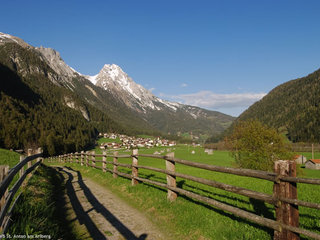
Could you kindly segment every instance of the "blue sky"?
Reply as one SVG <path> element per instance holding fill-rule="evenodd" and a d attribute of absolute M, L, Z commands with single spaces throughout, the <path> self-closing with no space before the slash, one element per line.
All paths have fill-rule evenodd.
<path fill-rule="evenodd" d="M 229 0 L 223 1 L 154 0 L 100 1 L 75 1 L 11 0 L 1 2 L 0 31 L 20 37 L 33 46 L 42 46 L 56 49 L 67 64 L 83 74 L 96 75 L 104 64 L 116 63 L 135 81 L 162 98 L 181 102 L 223 112 L 236 117 L 251 104 L 278 85 L 295 78 L 302 77 L 320 68 L 320 1 L 313 0 L 303 1 L 288 0 L 266 1 Z"/>

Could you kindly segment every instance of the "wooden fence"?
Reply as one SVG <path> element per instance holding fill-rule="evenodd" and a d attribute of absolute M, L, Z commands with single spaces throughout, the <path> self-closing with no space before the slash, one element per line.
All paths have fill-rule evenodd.
<path fill-rule="evenodd" d="M 320 235 L 311 231 L 299 228 L 299 215 L 298 206 L 302 206 L 316 209 L 320 209 L 320 204 L 303 201 L 297 199 L 297 183 L 320 185 L 320 179 L 296 178 L 296 163 L 293 161 L 287 161 L 281 160 L 275 162 L 275 173 L 248 169 L 243 169 L 224 167 L 204 164 L 176 158 L 174 157 L 174 153 L 170 153 L 164 156 L 148 154 L 139 154 L 137 150 L 133 150 L 132 154 L 128 155 L 119 155 L 116 151 L 113 155 L 109 155 L 105 152 L 102 154 L 96 154 L 93 152 L 84 152 L 67 154 L 48 159 L 48 161 L 71 162 L 75 162 L 85 166 L 100 169 L 104 172 L 108 172 L 112 173 L 114 178 L 120 176 L 131 179 L 132 185 L 136 185 L 140 182 L 156 185 L 168 189 L 167 197 L 170 201 L 174 201 L 177 197 L 177 193 L 205 203 L 233 214 L 237 216 L 274 230 L 274 239 L 300 239 L 299 234 L 316 239 L 320 239 Z M 223 190 L 266 202 L 275 206 L 276 220 L 263 217 L 255 214 L 220 202 L 215 200 L 181 188 L 177 187 L 176 182 L 176 177 L 182 178 Z M 202 178 L 179 173 L 175 171 L 175 165 L 176 163 L 211 171 L 255 178 L 266 180 L 274 183 L 272 195 L 222 183 Z M 139 169 L 145 169 L 161 173 L 166 174 L 167 184 L 161 182 L 139 177 Z M 143 157 L 161 159 L 165 161 L 166 170 L 148 166 L 138 165 L 139 157 Z M 118 158 L 132 158 L 132 164 L 118 163 Z M 118 166 L 132 169 L 130 174 L 118 171 Z M 97 166 L 96 162 L 101 162 L 103 166 Z M 107 168 L 107 164 L 111 164 L 113 168 Z M 113 161 L 106 161 L 109 157 Z"/>
<path fill-rule="evenodd" d="M 20 194 L 16 197 L 14 202 L 11 204 L 17 192 L 24 181 L 27 177 L 29 178 L 32 171 L 36 169 L 40 164 L 42 160 L 42 152 L 40 147 L 37 151 L 38 154 L 32 155 L 32 149 L 28 150 L 28 157 L 20 156 L 20 162 L 15 166 L 9 170 L 9 166 L 0 166 L 0 200 L 1 198 L 0 205 L 0 233 L 6 233 L 10 223 L 10 217 L 12 213 L 13 208 L 18 199 Z M 19 178 L 9 190 L 9 187 L 15 176 L 19 171 Z M 36 162 L 32 166 L 32 161 L 37 158 Z M 28 167 L 25 170 L 25 165 Z"/>

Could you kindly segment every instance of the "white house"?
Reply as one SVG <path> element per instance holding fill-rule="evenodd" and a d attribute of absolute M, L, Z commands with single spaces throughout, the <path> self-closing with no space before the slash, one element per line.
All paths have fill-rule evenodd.
<path fill-rule="evenodd" d="M 305 156 L 301 155 L 296 155 L 293 160 L 296 161 L 297 164 L 303 164 L 307 162 L 307 158 Z"/>

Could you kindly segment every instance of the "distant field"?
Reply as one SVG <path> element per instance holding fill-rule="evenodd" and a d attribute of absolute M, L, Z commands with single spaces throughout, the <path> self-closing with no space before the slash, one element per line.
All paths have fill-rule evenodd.
<path fill-rule="evenodd" d="M 129 180 L 122 178 L 113 179 L 111 173 L 104 173 L 100 170 L 82 167 L 76 164 L 67 164 L 72 167 L 81 171 L 84 175 L 94 179 L 98 182 L 109 187 L 116 193 L 148 215 L 159 225 L 166 229 L 170 229 L 177 234 L 177 238 L 192 239 L 271 239 L 273 231 L 247 221 L 193 200 L 183 197 L 179 197 L 175 203 L 168 203 L 166 200 L 166 191 L 158 187 L 146 184 L 139 184 L 138 186 L 132 187 Z M 271 205 L 245 197 L 179 178 L 177 178 L 177 185 L 184 189 L 192 191 L 230 205 L 236 206 L 242 209 L 270 218 L 274 218 L 274 209 Z M 171 151 L 175 151 L 175 157 L 192 161 L 215 165 L 232 167 L 235 166 L 233 159 L 227 151 L 214 151 L 213 155 L 209 155 L 205 153 L 203 148 L 184 145 L 180 145 L 175 147 L 161 147 L 149 149 L 139 149 L 139 153 L 145 153 L 152 154 L 157 151 L 163 155 Z M 257 179 L 207 171 L 177 164 L 176 171 L 187 174 L 246 188 L 257 191 L 272 194 L 273 186 L 272 182 Z M 320 219 L 320 212 L 316 210 L 310 210 L 306 208 L 300 207 L 300 227 L 320 233 L 319 222 L 315 219 Z M 303 184 L 298 184 L 298 195 L 300 200 L 312 201 L 320 203 L 320 187 Z M 155 180 L 166 183 L 166 175 L 147 170 L 139 169 L 139 176 L 153 180 Z M 152 159 L 139 157 L 139 165 L 144 165 L 165 169 L 165 162 L 160 159 Z M 302 169 L 306 177 L 320 178 L 320 171 Z M 122 163 L 131 163 L 131 159 L 118 159 Z M 130 174 L 131 170 L 119 167 L 119 170 Z M 127 154 L 131 152 L 119 152 L 119 154 L 125 153 Z M 101 152 L 99 148 L 96 152 Z"/>
<path fill-rule="evenodd" d="M 100 146 L 101 143 L 107 143 L 112 142 L 121 143 L 120 139 L 119 138 L 115 139 L 103 138 L 99 138 L 97 142 Z"/>
<path fill-rule="evenodd" d="M 309 160 L 310 159 L 312 159 L 312 153 L 310 152 L 301 152 L 297 153 L 300 154 L 304 156 Z M 314 155 L 315 160 L 316 159 L 320 159 L 320 152 L 315 152 Z"/>

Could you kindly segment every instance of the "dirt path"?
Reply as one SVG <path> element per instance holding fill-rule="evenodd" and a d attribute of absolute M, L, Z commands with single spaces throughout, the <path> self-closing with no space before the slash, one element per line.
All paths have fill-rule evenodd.
<path fill-rule="evenodd" d="M 90 235 L 93 239 L 100 240 L 107 239 L 114 240 L 133 239 L 131 240 L 156 239 L 168 239 L 164 234 L 160 232 L 158 228 L 151 223 L 145 216 L 135 209 L 127 205 L 124 201 L 120 199 L 107 189 L 95 183 L 89 179 L 83 179 L 79 172 L 67 167 L 56 167 L 57 171 L 62 174 L 66 182 L 67 194 L 77 219 L 81 225 L 85 225 Z"/>

